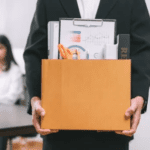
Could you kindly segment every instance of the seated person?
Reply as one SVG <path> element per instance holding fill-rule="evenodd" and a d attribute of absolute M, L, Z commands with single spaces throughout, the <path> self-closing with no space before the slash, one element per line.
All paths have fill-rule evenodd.
<path fill-rule="evenodd" d="M 13 105 L 14 104 L 22 97 L 23 87 L 22 75 L 18 65 L 17 64 L 13 57 L 11 46 L 9 41 L 6 36 L 2 35 L 0 35 L 0 105 L 3 104 Z M 0 137 L 0 150 L 6 150 L 7 141 L 8 137 Z"/>
<path fill-rule="evenodd" d="M 0 35 L 0 84 L 0 103 L 4 104 L 8 104 L 10 105 L 15 104 L 16 101 L 21 98 L 21 97 L 23 90 L 23 84 L 21 71 L 19 67 L 13 57 L 12 52 L 11 46 L 9 40 L 4 35 Z"/>

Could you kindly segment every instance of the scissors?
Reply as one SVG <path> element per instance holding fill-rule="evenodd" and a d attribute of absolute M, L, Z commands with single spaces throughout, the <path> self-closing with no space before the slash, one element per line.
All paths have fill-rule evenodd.
<path fill-rule="evenodd" d="M 73 59 L 73 54 L 77 54 L 77 59 L 80 59 L 80 52 L 76 49 L 71 50 L 65 47 L 61 44 L 58 44 L 58 49 L 61 55 L 64 59 Z"/>

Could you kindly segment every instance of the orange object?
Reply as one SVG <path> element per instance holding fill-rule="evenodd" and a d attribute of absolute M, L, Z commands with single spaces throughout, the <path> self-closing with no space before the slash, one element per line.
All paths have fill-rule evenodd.
<path fill-rule="evenodd" d="M 71 50 L 65 47 L 61 44 L 58 45 L 58 49 L 60 52 L 61 56 L 65 59 L 73 59 L 73 54 L 76 53 L 78 57 L 76 58 L 80 59 L 80 52 L 79 52 L 76 50 Z"/>
<path fill-rule="evenodd" d="M 48 60 L 44 59 L 46 60 L 42 60 L 42 107 L 46 110 L 46 115 L 42 121 L 41 128 L 46 129 L 77 130 L 130 130 L 130 119 L 126 121 L 124 117 L 126 109 L 130 106 L 131 76 L 131 60 L 82 60 Z"/>

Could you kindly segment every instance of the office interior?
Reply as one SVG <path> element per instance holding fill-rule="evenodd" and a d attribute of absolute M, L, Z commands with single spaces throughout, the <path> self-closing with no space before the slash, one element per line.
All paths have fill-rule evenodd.
<path fill-rule="evenodd" d="M 12 0 L 14 1 L 8 0 L 0 0 L 0 34 L 5 34 L 9 39 L 11 43 L 12 47 L 13 55 L 21 70 L 24 83 L 24 99 L 19 102 L 19 105 L 26 106 L 27 106 L 28 98 L 28 93 L 25 82 L 25 66 L 23 58 L 23 54 L 25 47 L 30 28 L 32 18 L 33 18 L 34 13 L 36 6 L 36 4 L 37 0 Z M 141 120 L 136 133 L 134 135 L 134 140 L 131 141 L 129 146 L 131 150 L 149 150 L 150 144 L 150 114 L 150 103 L 148 103 L 147 112 L 141 116 Z M 15 143 L 19 142 L 21 146 L 25 146 L 27 141 L 33 141 L 39 143 L 39 150 L 41 147 L 42 140 L 38 133 L 34 136 L 30 136 L 29 132 L 29 136 L 25 136 L 20 138 L 20 136 L 16 136 L 15 138 L 8 141 L 8 145 L 7 149 L 9 149 L 10 144 L 11 146 L 15 145 Z M 149 11 L 150 13 L 150 0 L 145 0 Z M 32 123 L 32 118 L 30 115 L 29 120 L 29 122 Z M 0 125 L 3 121 L 4 120 L 0 120 Z M 13 114 L 14 116 L 17 114 Z"/>

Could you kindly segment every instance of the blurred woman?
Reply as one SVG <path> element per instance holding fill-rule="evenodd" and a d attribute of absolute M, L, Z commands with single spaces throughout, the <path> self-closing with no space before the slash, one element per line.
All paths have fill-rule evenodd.
<path fill-rule="evenodd" d="M 13 57 L 11 46 L 11 45 L 7 37 L 3 35 L 0 35 L 0 105 L 3 104 L 12 105 L 16 103 L 22 96 L 23 90 L 23 86 L 22 75 L 18 65 L 17 64 Z M 0 150 L 6 150 L 6 146 L 8 137 L 0 137 Z M 4 121 L 2 120 L 0 120 L 0 121 Z"/>
<path fill-rule="evenodd" d="M 2 35 L 0 35 L 0 103 L 12 105 L 13 103 L 14 105 L 16 101 L 21 98 L 23 90 L 23 86 L 22 75 L 18 65 L 17 64 L 13 57 L 12 52 L 11 46 L 9 41 L 6 36 Z"/>

